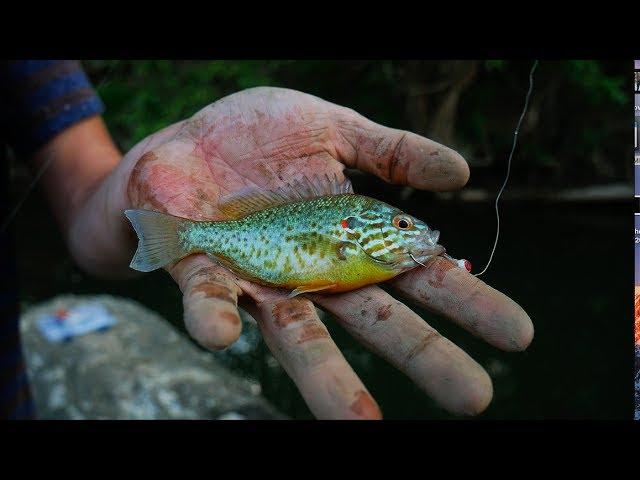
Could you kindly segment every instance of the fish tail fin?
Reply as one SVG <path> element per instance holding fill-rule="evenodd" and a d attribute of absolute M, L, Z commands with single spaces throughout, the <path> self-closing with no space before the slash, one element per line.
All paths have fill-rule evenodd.
<path fill-rule="evenodd" d="M 144 272 L 150 272 L 182 258 L 191 253 L 182 247 L 178 233 L 179 227 L 192 221 L 186 219 L 159 212 L 147 210 L 125 210 L 124 213 L 131 223 L 138 237 L 138 246 L 130 265 L 132 269 Z"/>

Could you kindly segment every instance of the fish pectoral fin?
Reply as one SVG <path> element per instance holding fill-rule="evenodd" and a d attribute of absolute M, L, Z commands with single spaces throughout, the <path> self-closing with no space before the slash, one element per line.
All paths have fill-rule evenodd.
<path fill-rule="evenodd" d="M 306 293 L 315 292 L 329 289 L 334 287 L 338 284 L 326 284 L 324 285 L 306 285 L 300 286 L 293 290 L 288 296 L 288 298 L 291 298 L 301 294 Z"/>
<path fill-rule="evenodd" d="M 291 236 L 291 239 L 304 251 L 313 251 L 316 249 L 320 249 L 330 255 L 333 254 L 340 260 L 347 260 L 347 250 L 351 248 L 358 248 L 354 242 L 340 240 L 327 235 L 314 232 L 309 232 Z"/>

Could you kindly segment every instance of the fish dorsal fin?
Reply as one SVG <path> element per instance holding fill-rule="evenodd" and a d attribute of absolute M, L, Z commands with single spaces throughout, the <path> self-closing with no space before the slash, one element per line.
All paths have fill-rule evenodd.
<path fill-rule="evenodd" d="M 311 178 L 303 177 L 299 180 L 295 180 L 282 186 L 275 190 L 263 190 L 253 186 L 222 198 L 219 203 L 219 209 L 225 216 L 232 219 L 241 218 L 255 212 L 271 207 L 327 195 L 333 195 L 353 193 L 352 185 L 349 179 L 345 177 L 341 182 L 336 173 L 332 176 L 325 174 L 320 176 L 316 175 Z"/>

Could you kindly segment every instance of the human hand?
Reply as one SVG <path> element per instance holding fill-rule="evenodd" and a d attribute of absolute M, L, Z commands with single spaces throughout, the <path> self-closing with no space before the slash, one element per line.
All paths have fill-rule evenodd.
<path fill-rule="evenodd" d="M 104 200 L 97 204 L 121 216 L 123 223 L 116 226 L 127 247 L 121 250 L 131 257 L 134 245 L 122 212 L 126 208 L 144 208 L 198 220 L 219 220 L 224 218 L 218 208 L 218 199 L 249 185 L 271 190 L 302 175 L 337 174 L 340 179 L 345 166 L 374 174 L 391 183 L 438 191 L 458 189 L 466 183 L 469 173 L 465 160 L 451 149 L 417 135 L 377 125 L 353 111 L 300 92 L 276 88 L 255 88 L 236 93 L 213 103 L 190 118 L 148 137 L 131 150 L 101 189 Z M 477 414 L 484 410 L 492 398 L 492 383 L 487 373 L 463 351 L 441 335 L 405 305 L 375 285 L 340 294 L 309 294 L 288 300 L 287 292 L 260 286 L 235 276 L 203 254 L 190 256 L 166 268 L 183 291 L 184 318 L 188 331 L 201 345 L 213 349 L 225 348 L 238 338 L 242 327 L 237 309 L 238 299 L 256 320 L 270 350 L 293 379 L 312 412 L 319 418 L 380 418 L 381 411 L 328 334 L 315 309 L 313 303 L 335 316 L 339 323 L 368 348 L 404 372 L 441 406 L 454 413 Z M 396 292 L 444 316 L 498 348 L 514 351 L 526 349 L 532 338 L 534 329 L 528 316 L 514 301 L 441 257 L 388 282 Z"/>

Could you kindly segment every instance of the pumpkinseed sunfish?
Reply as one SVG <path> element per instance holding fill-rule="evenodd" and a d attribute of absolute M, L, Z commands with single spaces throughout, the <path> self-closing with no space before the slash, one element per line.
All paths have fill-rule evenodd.
<path fill-rule="evenodd" d="M 413 268 L 446 251 L 438 242 L 440 231 L 431 229 L 426 223 L 382 201 L 353 193 L 349 179 L 342 182 L 325 176 L 293 182 L 275 191 L 256 190 L 235 195 L 219 204 L 219 209 L 229 219 L 221 221 L 196 221 L 147 210 L 125 210 L 126 215 L 138 235 L 139 245 L 130 265 L 133 269 L 145 272 L 157 269 L 195 253 L 207 253 L 240 277 L 268 286 L 293 289 L 291 296 L 306 292 L 340 292 L 387 280 Z"/>

